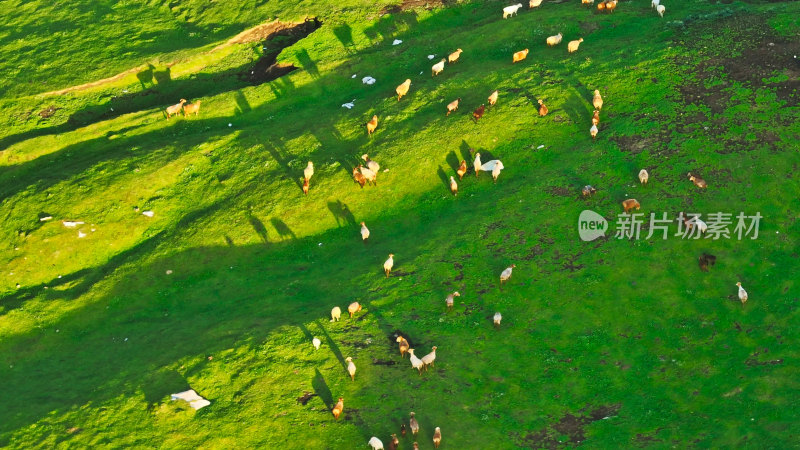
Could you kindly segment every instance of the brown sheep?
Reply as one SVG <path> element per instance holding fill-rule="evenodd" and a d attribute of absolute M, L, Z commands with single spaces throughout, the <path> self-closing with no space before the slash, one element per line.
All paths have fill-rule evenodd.
<path fill-rule="evenodd" d="M 399 447 L 399 440 L 396 435 L 397 434 L 391 434 L 391 438 L 389 442 L 389 450 L 397 450 Z"/>
<path fill-rule="evenodd" d="M 188 117 L 188 115 L 194 113 L 196 117 L 197 116 L 199 112 L 201 102 L 199 99 L 197 102 L 190 104 L 185 104 L 183 108 L 184 117 Z"/>
<path fill-rule="evenodd" d="M 415 417 L 415 413 L 411 411 L 410 416 L 410 425 L 409 427 L 411 431 L 413 436 L 417 435 L 419 431 L 419 425 Z"/>
<path fill-rule="evenodd" d="M 367 181 L 365 176 L 360 172 L 358 167 L 357 167 L 353 169 L 353 177 L 356 182 L 363 188 L 365 185 Z"/>
<path fill-rule="evenodd" d="M 302 188 L 305 195 L 307 195 L 309 190 L 309 180 L 305 178 L 304 179 L 304 180 Z"/>
<path fill-rule="evenodd" d="M 514 53 L 512 57 L 512 64 L 522 61 L 526 58 L 529 52 L 528 48 Z"/>
<path fill-rule="evenodd" d="M 338 419 L 340 415 L 343 411 L 343 398 L 340 397 L 337 404 L 336 404 L 332 410 L 333 416 L 334 414 L 335 419 Z"/>
<path fill-rule="evenodd" d="M 592 120 L 592 124 L 596 126 L 597 125 L 598 125 L 600 120 L 599 115 L 599 110 L 595 109 L 593 115 Z"/>
<path fill-rule="evenodd" d="M 180 113 L 182 109 L 184 104 L 188 100 L 182 99 L 181 99 L 179 103 L 168 107 L 167 106 L 166 111 L 167 121 L 172 115 L 176 115 Z"/>
<path fill-rule="evenodd" d="M 571 53 L 576 52 L 583 41 L 585 39 L 581 38 L 577 40 L 574 40 L 568 43 L 568 52 Z"/>
<path fill-rule="evenodd" d="M 407 352 L 410 347 L 408 341 L 404 338 L 402 336 L 398 336 L 396 340 L 399 346 L 399 349 L 401 354 L 401 358 L 404 358 L 405 353 Z"/>
<path fill-rule="evenodd" d="M 378 125 L 378 117 L 377 115 L 373 115 L 372 119 L 368 122 L 366 124 L 367 131 L 369 137 L 374 132 Z"/>
<path fill-rule="evenodd" d="M 473 113 L 473 117 L 475 121 L 476 122 L 477 122 L 481 119 L 484 114 L 485 110 L 485 105 L 482 104 L 482 105 L 477 108 Z"/>
<path fill-rule="evenodd" d="M 459 177 L 459 180 L 462 180 L 467 171 L 467 166 L 465 160 L 462 160 L 458 169 L 457 168 L 457 173 Z"/>
<path fill-rule="evenodd" d="M 606 11 L 611 12 L 613 12 L 617 5 L 617 1 L 616 0 L 612 0 L 610 1 L 606 1 L 605 3 L 605 7 Z"/>
<path fill-rule="evenodd" d="M 622 202 L 622 205 L 626 213 L 633 209 L 639 210 L 640 206 L 639 202 L 635 199 L 627 199 Z"/>
<path fill-rule="evenodd" d="M 450 179 L 450 187 L 451 193 L 455 196 L 457 196 L 458 190 L 458 185 L 453 176 L 451 176 Z"/>
<path fill-rule="evenodd" d="M 582 193 L 583 197 L 588 197 L 592 195 L 597 191 L 594 187 L 590 185 L 587 185 L 582 188 Z"/>
<path fill-rule="evenodd" d="M 701 271 L 707 272 L 709 265 L 713 266 L 716 261 L 716 256 L 706 253 L 702 253 L 698 260 Z"/>
<path fill-rule="evenodd" d="M 438 448 L 441 442 L 442 438 L 440 427 L 436 427 L 435 430 L 433 437 L 433 441 L 435 448 Z"/>
<path fill-rule="evenodd" d="M 549 111 L 548 109 L 541 99 L 539 101 L 538 99 L 539 106 L 540 104 L 538 111 L 540 116 L 545 116 L 547 115 Z"/>
<path fill-rule="evenodd" d="M 593 101 L 593 105 L 596 110 L 601 110 L 603 105 L 603 99 L 601 95 L 599 90 L 595 90 L 594 92 Z"/>
<path fill-rule="evenodd" d="M 689 179 L 699 188 L 703 189 L 707 188 L 707 184 L 705 180 L 699 177 L 694 175 L 693 176 L 691 172 L 688 175 Z"/>

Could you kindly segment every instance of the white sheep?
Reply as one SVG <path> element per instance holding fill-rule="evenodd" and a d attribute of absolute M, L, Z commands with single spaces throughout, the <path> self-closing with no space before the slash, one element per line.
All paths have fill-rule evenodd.
<path fill-rule="evenodd" d="M 523 6 L 520 2 L 518 4 L 510 6 L 503 8 L 503 19 L 504 19 L 517 14 L 518 10 Z"/>
<path fill-rule="evenodd" d="M 590 129 L 590 134 L 592 137 L 592 139 L 596 139 L 595 138 L 598 133 L 598 129 L 597 126 L 593 124 L 591 128 Z"/>
<path fill-rule="evenodd" d="M 700 232 L 704 234 L 707 230 L 707 224 L 703 221 L 698 218 L 695 218 L 695 223 L 697 226 Z"/>
<path fill-rule="evenodd" d="M 530 0 L 529 3 L 529 8 L 531 9 L 539 6 L 542 4 L 543 0 Z"/>
<path fill-rule="evenodd" d="M 454 297 L 459 296 L 460 296 L 460 292 L 459 294 L 458 290 L 447 296 L 445 302 L 446 300 L 446 305 L 448 309 L 452 308 L 454 304 Z"/>
<path fill-rule="evenodd" d="M 351 380 L 354 381 L 354 377 L 356 372 L 356 367 L 352 360 L 352 357 L 348 357 L 345 361 L 349 363 L 348 364 L 347 370 L 351 377 Z"/>
<path fill-rule="evenodd" d="M 641 184 L 646 185 L 649 179 L 649 174 L 646 169 L 641 169 L 638 176 L 639 179 Z"/>
<path fill-rule="evenodd" d="M 321 342 L 317 337 L 314 337 L 312 341 L 313 346 L 318 350 L 320 348 Z"/>
<path fill-rule="evenodd" d="M 371 182 L 372 184 L 376 184 L 376 173 L 371 170 L 368 168 L 364 167 L 361 165 L 359 165 L 359 169 L 361 173 L 367 181 Z"/>
<path fill-rule="evenodd" d="M 310 181 L 310 180 L 314 173 L 314 167 L 313 162 L 309 161 L 307 166 L 304 170 L 304 177 L 305 179 Z"/>
<path fill-rule="evenodd" d="M 554 46 L 560 44 L 562 41 L 563 35 L 564 34 L 560 33 L 559 34 L 552 36 L 548 37 L 546 40 L 547 45 L 550 46 Z"/>
<path fill-rule="evenodd" d="M 480 153 L 476 153 L 475 156 L 474 162 L 474 166 L 476 177 L 478 176 L 481 169 L 482 163 L 481 165 Z"/>
<path fill-rule="evenodd" d="M 443 71 L 445 65 L 446 59 L 442 58 L 440 62 L 437 63 L 432 66 L 432 76 L 435 76 L 439 74 Z"/>
<path fill-rule="evenodd" d="M 388 278 L 394 264 L 393 258 L 394 254 L 389 254 L 388 258 L 383 265 L 386 276 Z"/>
<path fill-rule="evenodd" d="M 660 4 L 660 0 L 651 0 L 651 6 L 652 8 L 656 8 Z"/>
<path fill-rule="evenodd" d="M 437 347 L 433 345 L 432 350 L 432 352 L 422 357 L 421 360 L 426 367 L 430 365 L 431 366 L 433 366 L 436 358 L 436 351 Z"/>
<path fill-rule="evenodd" d="M 408 352 L 410 356 L 410 361 L 412 365 L 412 367 L 417 369 L 421 376 L 422 367 L 423 369 L 424 364 L 421 359 L 420 359 L 414 355 L 414 349 L 408 349 Z"/>
<path fill-rule="evenodd" d="M 374 450 L 384 450 L 384 447 L 382 442 L 379 438 L 372 436 L 374 437 L 371 437 L 368 443 L 372 448 Z"/>
<path fill-rule="evenodd" d="M 502 316 L 500 312 L 496 312 L 493 317 L 493 321 L 495 326 L 500 326 L 501 320 L 502 320 Z"/>
<path fill-rule="evenodd" d="M 80 221 L 68 221 L 62 220 L 62 224 L 64 227 L 71 228 L 75 228 L 79 225 L 82 225 L 86 222 Z"/>
<path fill-rule="evenodd" d="M 377 174 L 379 172 L 380 168 L 379 164 L 376 162 L 370 159 L 368 154 L 363 154 L 362 158 L 365 162 L 367 168 L 371 170 Z"/>
<path fill-rule="evenodd" d="M 154 217 L 154 212 L 151 210 L 146 210 L 148 211 L 144 211 L 141 213 L 147 217 L 151 217 L 150 218 Z"/>
<path fill-rule="evenodd" d="M 656 6 L 656 10 L 660 16 L 660 17 L 664 18 L 663 17 L 665 10 L 666 9 L 664 5 L 660 5 L 660 4 Z"/>
<path fill-rule="evenodd" d="M 743 306 L 747 301 L 748 299 L 748 295 L 744 288 L 741 286 L 741 282 L 737 282 L 736 285 L 737 285 L 739 290 L 738 293 L 739 298 Z"/>
<path fill-rule="evenodd" d="M 361 222 L 361 231 L 362 240 L 365 241 L 369 238 L 370 234 L 370 230 L 366 227 L 365 222 Z"/>
<path fill-rule="evenodd" d="M 516 268 L 515 264 L 513 264 L 504 270 L 503 270 L 500 276 L 500 280 L 501 284 L 509 279 L 512 275 L 513 268 Z"/>
<path fill-rule="evenodd" d="M 331 322 L 338 321 L 340 320 L 341 312 L 341 308 L 337 306 L 331 309 L 331 318 L 332 316 Z"/>

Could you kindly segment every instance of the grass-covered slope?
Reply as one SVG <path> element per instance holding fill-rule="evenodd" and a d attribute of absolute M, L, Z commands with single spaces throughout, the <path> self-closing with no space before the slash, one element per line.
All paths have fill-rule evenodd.
<path fill-rule="evenodd" d="M 15 115 L 1 138 L 0 185 L 3 248 L 0 252 L 0 445 L 15 447 L 76 447 L 359 448 L 374 434 L 385 441 L 414 410 L 421 424 L 420 447 L 430 447 L 434 426 L 442 427 L 443 448 L 694 446 L 780 448 L 797 441 L 797 301 L 798 122 L 797 3 L 671 2 L 663 20 L 643 1 L 621 2 L 613 15 L 601 15 L 575 2 L 550 3 L 503 21 L 497 1 L 377 14 L 382 5 L 336 6 L 321 2 L 284 6 L 296 16 L 320 16 L 324 26 L 281 52 L 278 61 L 301 69 L 263 85 L 246 86 L 228 72 L 257 58 L 261 44 L 236 44 L 221 54 L 202 52 L 272 14 L 231 16 L 211 2 L 206 21 L 228 30 L 193 44 L 171 84 L 148 86 L 134 77 L 60 96 L 25 97 L 8 94 L 1 101 Z M 743 212 L 763 216 L 757 240 L 578 240 L 576 221 L 581 210 L 592 209 L 613 221 L 625 197 L 637 197 L 644 212 Z M 454 198 L 446 181 L 472 148 L 506 166 L 496 185 L 488 174 L 466 176 Z M 199 86 L 208 86 L 199 117 L 166 121 L 160 110 Z M 420 376 L 397 353 L 394 335 L 405 335 L 421 355 L 438 346 L 436 366 Z M 365 152 L 382 165 L 377 186 L 359 189 L 349 174 Z M 123 111 L 68 118 L 124 95 L 165 98 L 162 104 L 131 100 Z M 190 386 L 213 403 L 197 413 L 168 396 Z M 117 59 L 108 72 L 65 76 L 57 87 L 79 84 L 129 68 L 132 59 Z M 465 50 L 460 61 L 432 79 L 428 54 L 440 57 L 457 48 Z M 589 131 L 594 88 L 605 96 L 599 136 L 592 142 Z M 545 37 L 561 31 L 567 40 L 585 38 L 578 53 L 544 46 Z M 365 306 L 355 318 L 329 323 L 329 310 L 356 300 Z M 470 112 L 498 88 L 501 100 L 475 125 Z M 310 159 L 317 167 L 307 198 L 301 192 L 302 170 Z M 705 274 L 696 263 L 702 251 L 717 255 L 717 264 Z M 413 83 L 410 95 L 398 103 L 393 88 L 408 77 Z M 685 177 L 689 170 L 703 175 L 710 186 L 701 192 Z M 517 266 L 509 283 L 499 290 L 498 274 L 512 262 Z M 395 253 L 395 273 L 386 279 L 380 267 L 389 253 Z M 364 123 L 376 113 L 382 122 L 372 138 L 367 138 Z M 339 396 L 345 399 L 345 413 L 336 422 L 329 411 Z M 461 293 L 453 312 L 445 312 L 444 297 L 455 289 Z M 159 38 L 143 54 L 177 51 Z M 751 300 L 743 307 L 736 296 L 737 280 L 747 288 Z M 530 47 L 528 60 L 512 66 L 511 52 Z M 51 105 L 61 108 L 48 118 L 23 118 Z M 359 370 L 350 382 L 343 360 L 351 355 Z M 445 117 L 445 105 L 460 96 L 459 113 Z M 600 188 L 588 201 L 578 194 L 585 183 Z M 373 233 L 365 245 L 357 232 L 363 220 Z M 129 14 L 127 27 L 144 27 L 144 16 Z M 635 180 L 641 167 L 651 172 L 646 188 Z M 543 99 L 552 112 L 538 118 L 536 100 Z M 61 219 L 87 222 L 77 229 L 64 228 Z M 494 330 L 490 317 L 499 310 L 505 319 Z M 306 392 L 318 394 L 302 406 L 296 399 Z M 367 74 L 379 80 L 370 87 L 360 82 Z M 310 344 L 314 335 L 323 341 L 318 352 Z M 49 63 L 62 63 L 65 55 L 52 54 Z M 340 106 L 355 99 L 352 111 Z"/>

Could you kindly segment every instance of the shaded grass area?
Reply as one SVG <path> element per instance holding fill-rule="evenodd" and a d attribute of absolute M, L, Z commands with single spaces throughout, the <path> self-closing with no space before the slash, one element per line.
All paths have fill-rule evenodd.
<path fill-rule="evenodd" d="M 644 4 L 625 2 L 613 16 L 597 15 L 574 4 L 547 4 L 541 10 L 502 22 L 494 5 L 465 5 L 423 13 L 381 38 L 382 44 L 347 51 L 323 29 L 298 44 L 317 65 L 266 84 L 207 97 L 200 118 L 166 123 L 156 110 L 137 111 L 68 132 L 19 141 L 0 158 L 4 274 L 0 304 L 0 404 L 0 443 L 14 447 L 67 445 L 88 446 L 244 447 L 353 448 L 375 435 L 386 441 L 413 409 L 423 427 L 418 440 L 428 445 L 437 425 L 452 448 L 596 446 L 781 446 L 797 435 L 794 372 L 798 290 L 796 284 L 798 187 L 794 182 L 797 107 L 776 84 L 797 80 L 790 64 L 755 65 L 746 79 L 729 68 L 748 62 L 768 41 L 783 47 L 795 26 L 779 18 L 797 11 L 795 5 L 769 6 L 709 23 L 699 19 L 683 28 L 666 25 Z M 758 240 L 578 241 L 573 220 L 587 207 L 613 221 L 622 198 L 639 198 L 645 212 L 760 212 L 765 217 Z M 481 152 L 483 159 L 501 158 L 506 168 L 495 186 L 487 174 L 466 176 L 455 199 L 442 182 L 462 159 L 471 161 L 470 148 Z M 419 377 L 399 356 L 393 336 L 401 332 L 422 355 L 437 345 L 437 365 Z M 382 164 L 377 186 L 360 189 L 348 176 L 364 152 Z M 544 38 L 558 30 L 587 37 L 577 56 L 543 46 Z M 465 50 L 462 60 L 431 80 L 427 54 L 444 54 L 457 46 Z M 606 99 L 597 142 L 588 136 L 592 90 L 601 89 Z M 167 396 L 190 386 L 213 403 L 196 413 Z M 328 323 L 329 310 L 357 300 L 366 306 L 355 318 Z M 54 222 L 37 222 L 42 211 L 61 219 L 84 219 L 86 239 Z M 501 101 L 474 125 L 469 114 L 496 87 Z M 300 192 L 302 170 L 309 159 L 317 166 L 308 198 Z M 392 95 L 395 85 L 413 74 L 412 93 L 400 103 Z M 533 49 L 526 64 L 510 66 L 509 53 L 523 46 Z M 700 272 L 695 258 L 704 251 L 718 256 L 709 273 Z M 497 275 L 512 262 L 518 265 L 508 286 L 499 291 Z M 708 191 L 697 191 L 685 176 L 692 170 L 710 182 Z M 685 16 L 709 14 L 713 4 L 686 3 Z M 368 139 L 362 124 L 375 113 L 382 118 L 376 134 Z M 395 253 L 396 271 L 385 279 L 380 266 L 388 253 Z M 328 411 L 338 397 L 345 397 L 345 413 L 337 423 Z M 452 313 L 445 312 L 444 297 L 455 289 L 462 293 Z M 752 300 L 743 308 L 736 297 L 737 280 L 749 290 Z M 350 355 L 358 366 L 356 382 L 350 382 L 343 361 Z M 357 224 L 365 219 L 373 234 L 366 244 L 360 242 Z M 460 113 L 445 118 L 445 104 L 462 96 Z M 650 185 L 641 188 L 634 177 L 643 166 L 651 172 Z M 590 200 L 578 198 L 584 183 L 600 188 Z M 537 98 L 547 100 L 551 115 L 536 117 Z M 380 80 L 372 88 L 359 83 L 362 73 Z M 501 310 L 504 324 L 495 331 L 490 316 Z M 745 32 L 764 38 L 745 42 L 736 38 Z M 310 337 L 320 337 L 323 348 L 314 352 Z M 296 399 L 306 392 L 317 394 L 303 405 Z M 397 37 L 407 45 L 393 47 L 384 41 Z M 353 111 L 339 105 L 356 97 Z"/>

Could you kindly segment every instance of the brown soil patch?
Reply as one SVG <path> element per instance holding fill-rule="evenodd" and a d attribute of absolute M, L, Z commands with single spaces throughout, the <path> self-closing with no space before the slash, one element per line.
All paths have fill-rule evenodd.
<path fill-rule="evenodd" d="M 423 8 L 429 10 L 434 8 L 448 6 L 455 3 L 456 0 L 404 0 L 400 5 L 388 5 L 383 8 L 380 13 L 381 15 L 390 13 L 394 13 L 414 9 L 419 9 Z"/>
<path fill-rule="evenodd" d="M 566 445 L 577 445 L 585 441 L 585 427 L 593 422 L 617 415 L 621 407 L 620 405 L 605 405 L 593 409 L 587 414 L 583 415 L 575 415 L 568 413 L 557 422 L 534 433 L 529 433 L 522 438 L 522 445 L 532 448 L 543 448 L 554 449 L 562 447 Z M 566 436 L 567 442 L 558 441 L 561 436 Z M 579 413 L 585 413 L 586 409 L 579 411 Z"/>
<path fill-rule="evenodd" d="M 38 113 L 39 116 L 43 118 L 48 118 L 52 117 L 59 108 L 57 108 L 53 106 L 49 106 L 49 107 L 42 110 Z"/>

